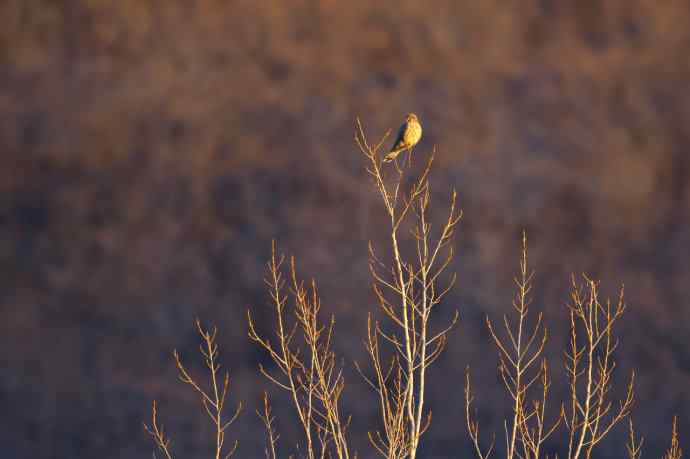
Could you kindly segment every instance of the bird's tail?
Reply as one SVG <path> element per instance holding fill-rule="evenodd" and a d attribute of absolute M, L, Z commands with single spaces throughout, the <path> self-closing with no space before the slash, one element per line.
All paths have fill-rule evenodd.
<path fill-rule="evenodd" d="M 383 162 L 386 163 L 391 162 L 405 149 L 395 149 L 393 150 L 392 150 L 384 157 Z"/>

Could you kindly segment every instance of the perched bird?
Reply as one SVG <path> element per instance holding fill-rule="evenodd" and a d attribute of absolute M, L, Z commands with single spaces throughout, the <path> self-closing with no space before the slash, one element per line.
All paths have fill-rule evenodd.
<path fill-rule="evenodd" d="M 411 149 L 418 143 L 422 136 L 422 128 L 417 117 L 414 113 L 407 114 L 407 116 L 399 131 L 394 144 L 390 151 L 383 160 L 383 162 L 392 162 L 402 151 Z"/>

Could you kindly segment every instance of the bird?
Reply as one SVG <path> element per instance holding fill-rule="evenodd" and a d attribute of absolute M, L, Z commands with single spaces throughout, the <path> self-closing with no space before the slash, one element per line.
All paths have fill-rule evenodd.
<path fill-rule="evenodd" d="M 422 136 L 422 128 L 417 116 L 413 113 L 409 113 L 406 118 L 405 122 L 401 126 L 394 144 L 390 151 L 383 160 L 384 163 L 391 162 L 404 150 L 410 150 L 418 143 Z"/>

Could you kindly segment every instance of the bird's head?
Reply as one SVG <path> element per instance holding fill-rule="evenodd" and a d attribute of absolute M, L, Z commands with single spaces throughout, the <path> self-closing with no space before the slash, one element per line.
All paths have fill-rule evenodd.
<path fill-rule="evenodd" d="M 417 116 L 413 113 L 409 113 L 406 118 L 407 121 L 418 121 L 418 120 Z"/>

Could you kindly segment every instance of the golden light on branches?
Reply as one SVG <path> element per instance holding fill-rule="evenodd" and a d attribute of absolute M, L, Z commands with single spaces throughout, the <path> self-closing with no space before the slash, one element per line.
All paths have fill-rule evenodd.
<path fill-rule="evenodd" d="M 301 425 L 305 440 L 305 454 L 309 459 L 334 455 L 340 459 L 351 457 L 346 436 L 349 419 L 343 419 L 339 404 L 344 385 L 342 369 L 337 366 L 335 354 L 331 348 L 335 320 L 332 316 L 327 325 L 321 322 L 319 316 L 321 305 L 315 282 L 311 282 L 308 287 L 297 278 L 294 257 L 290 261 L 290 291 L 294 304 L 294 321 L 290 326 L 285 312 L 289 297 L 285 292 L 286 283 L 282 270 L 286 257 L 277 255 L 274 242 L 265 281 L 269 289 L 276 319 L 275 330 L 275 343 L 268 338 L 260 335 L 250 312 L 248 311 L 249 337 L 267 352 L 278 368 L 278 375 L 273 375 L 262 366 L 258 369 L 268 380 L 289 393 Z M 304 355 L 296 337 L 298 330 L 306 349 Z"/>
<path fill-rule="evenodd" d="M 454 274 L 446 284 L 441 285 L 441 278 L 455 256 L 451 241 L 462 214 L 457 207 L 457 194 L 452 191 L 447 218 L 436 235 L 432 235 L 432 226 L 429 220 L 429 207 L 431 198 L 429 178 L 434 158 L 433 151 L 419 175 L 412 176 L 412 152 L 408 152 L 408 160 L 383 167 L 382 158 L 382 147 L 387 138 L 387 133 L 375 146 L 368 143 L 361 123 L 357 120 L 355 140 L 367 163 L 367 171 L 372 178 L 389 220 L 390 241 L 392 260 L 389 264 L 379 258 L 372 244 L 369 245 L 370 270 L 373 280 L 373 289 L 381 310 L 394 331 L 386 331 L 380 323 L 369 318 L 366 346 L 373 365 L 375 377 L 364 377 L 378 394 L 384 432 L 369 433 L 369 438 L 375 449 L 386 458 L 415 458 L 421 437 L 430 425 L 431 413 L 425 410 L 425 403 L 427 370 L 440 355 L 446 346 L 448 333 L 458 320 L 457 312 L 446 327 L 434 332 L 431 326 L 432 313 L 456 283 Z M 410 238 L 416 249 L 414 255 L 406 256 L 401 248 L 403 227 L 411 227 Z M 383 364 L 379 339 L 389 347 L 394 355 L 389 365 Z M 407 182 L 412 183 L 404 190 Z"/>
<path fill-rule="evenodd" d="M 680 459 L 682 456 L 682 451 L 680 447 L 678 438 L 677 429 L 677 419 L 678 418 L 674 417 L 672 427 L 672 431 L 671 446 L 663 457 L 663 459 Z"/>
<path fill-rule="evenodd" d="M 530 310 L 533 273 L 528 266 L 527 237 L 523 234 L 519 274 L 514 279 L 517 289 L 512 305 L 512 316 L 503 315 L 503 333 L 499 334 L 492 321 L 487 316 L 486 323 L 491 336 L 498 350 L 499 363 L 498 370 L 505 388 L 512 400 L 512 412 L 510 418 L 505 422 L 506 438 L 506 457 L 510 459 L 517 457 L 521 459 L 540 458 L 542 444 L 555 432 L 562 420 L 562 413 L 549 424 L 546 419 L 546 408 L 550 385 L 548 361 L 542 355 L 548 339 L 548 332 L 543 322 L 542 314 L 538 313 L 535 320 L 530 324 Z M 468 419 L 468 430 L 478 456 L 483 459 L 491 452 L 482 453 L 479 443 L 479 427 L 477 422 L 472 420 L 469 405 L 472 400 L 468 372 L 466 384 L 466 415 Z M 537 392 L 537 397 L 530 397 L 530 392 Z"/>
<path fill-rule="evenodd" d="M 274 429 L 274 423 L 275 419 L 273 415 L 269 401 L 268 394 L 264 393 L 263 399 L 264 403 L 263 410 L 256 410 L 257 415 L 264 425 L 267 436 L 267 444 L 265 450 L 265 455 L 266 459 L 277 459 L 276 450 L 276 446 L 279 436 Z"/>
<path fill-rule="evenodd" d="M 547 360 L 542 356 L 548 337 L 541 313 L 537 314 L 534 325 L 528 326 L 532 272 L 528 270 L 526 237 L 523 233 L 523 246 L 519 275 L 515 279 L 517 291 L 513 305 L 514 319 L 503 316 L 504 333 L 500 335 L 489 318 L 486 325 L 498 349 L 499 361 L 499 373 L 506 389 L 513 402 L 510 419 L 505 422 L 507 459 L 537 459 L 542 455 L 541 446 L 556 430 L 562 422 L 568 430 L 568 459 L 577 459 L 583 456 L 590 459 L 594 448 L 618 423 L 629 415 L 634 401 L 634 372 L 630 379 L 625 396 L 614 409 L 608 395 L 612 389 L 611 378 L 615 366 L 614 353 L 618 343 L 613 334 L 613 327 L 625 310 L 622 289 L 617 304 L 614 308 L 609 300 L 604 304 L 600 303 L 597 283 L 584 276 L 585 286 L 578 286 L 573 277 L 570 304 L 568 308 L 570 323 L 570 348 L 566 353 L 565 369 L 569 384 L 569 399 L 561 405 L 559 416 L 548 425 L 545 418 L 550 384 Z M 468 376 L 466 396 L 469 435 L 480 459 L 488 456 L 480 448 L 477 422 L 472 420 L 469 405 L 472 400 Z M 629 455 L 639 456 L 639 446 L 633 441 L 628 445 Z M 537 392 L 537 397 L 527 402 L 530 391 Z"/>
<path fill-rule="evenodd" d="M 629 459 L 640 459 L 641 455 L 641 449 L 644 443 L 644 438 L 637 439 L 635 434 L 633 421 L 631 416 L 629 419 L 629 430 L 628 443 L 626 447 Z"/>
<path fill-rule="evenodd" d="M 609 399 L 609 393 L 611 389 L 611 377 L 616 364 L 612 357 L 619 341 L 613 336 L 613 326 L 626 310 L 622 288 L 615 308 L 608 299 L 604 305 L 600 303 L 597 283 L 583 275 L 584 286 L 578 285 L 573 277 L 572 281 L 571 302 L 569 306 L 571 330 L 570 348 L 566 355 L 566 368 L 570 389 L 569 412 L 564 419 L 569 432 L 567 459 L 577 459 L 583 454 L 589 459 L 594 447 L 608 434 L 612 427 L 629 415 L 634 401 L 634 371 L 630 378 L 624 399 L 620 400 L 616 409 Z"/>
<path fill-rule="evenodd" d="M 219 350 L 216 340 L 217 330 L 215 326 L 211 332 L 203 328 L 198 319 L 196 323 L 197 330 L 203 340 L 199 348 L 210 376 L 210 388 L 206 389 L 188 372 L 181 360 L 177 351 L 172 352 L 178 371 L 179 380 L 193 388 L 200 397 L 202 406 L 214 425 L 215 431 L 215 459 L 228 459 L 235 453 L 239 441 L 235 441 L 231 448 L 224 450 L 226 431 L 237 419 L 242 409 L 242 403 L 239 403 L 231 417 L 224 416 L 224 409 L 230 387 L 230 380 L 229 373 L 225 372 L 221 381 L 219 373 L 221 366 L 218 360 Z M 162 424 L 158 423 L 155 399 L 152 406 L 152 416 L 151 425 L 144 424 L 144 428 L 152 437 L 157 447 L 168 459 L 173 459 L 170 450 L 170 439 L 166 436 Z"/>
<path fill-rule="evenodd" d="M 364 342 L 370 366 L 355 366 L 377 398 L 381 426 L 367 431 L 370 446 L 385 459 L 417 458 L 422 438 L 431 425 L 432 414 L 426 402 L 429 369 L 442 354 L 459 316 L 457 310 L 444 325 L 436 320 L 438 308 L 457 281 L 450 269 L 455 254 L 452 243 L 461 216 L 455 191 L 451 193 L 446 213 L 436 228 L 431 223 L 431 176 L 435 150 L 428 156 L 420 168 L 414 168 L 412 150 L 387 163 L 381 162 L 389 132 L 374 144 L 370 144 L 358 119 L 354 136 L 386 218 L 387 248 L 378 250 L 369 242 L 369 267 L 378 314 L 369 312 Z M 497 353 L 499 378 L 510 400 L 504 419 L 506 459 L 548 459 L 546 442 L 564 426 L 564 459 L 591 459 L 598 444 L 631 413 L 634 400 L 634 372 L 631 376 L 621 400 L 611 400 L 617 343 L 614 328 L 626 310 L 622 288 L 617 302 L 600 300 L 598 283 L 585 276 L 579 284 L 574 277 L 568 305 L 569 341 L 565 354 L 566 400 L 552 405 L 550 365 L 544 355 L 549 335 L 541 312 L 532 312 L 533 272 L 528 264 L 527 237 L 523 234 L 519 271 L 515 278 L 516 292 L 508 313 L 497 322 L 486 317 L 486 326 Z M 287 394 L 301 428 L 297 454 L 308 459 L 356 458 L 347 436 L 351 419 L 341 413 L 341 399 L 345 386 L 342 368 L 333 349 L 335 317 L 323 321 L 316 281 L 304 282 L 298 278 L 294 259 L 279 255 L 274 241 L 265 276 L 274 318 L 268 332 L 260 332 L 252 314 L 248 310 L 248 337 L 266 352 L 276 367 L 271 371 L 260 365 L 259 373 Z M 221 374 L 216 341 L 217 329 L 205 330 L 197 320 L 196 327 L 203 341 L 200 349 L 210 377 L 205 385 L 187 371 L 176 351 L 174 357 L 180 379 L 200 396 L 201 406 L 215 427 L 214 459 L 227 459 L 236 451 L 237 442 L 226 448 L 226 432 L 239 416 L 241 403 L 229 417 L 224 411 L 230 386 L 229 373 Z M 468 435 L 478 459 L 488 459 L 495 450 L 495 438 L 487 445 L 481 445 L 479 421 L 472 409 L 474 398 L 468 368 L 465 379 L 464 404 Z M 277 459 L 279 437 L 268 396 L 264 393 L 263 406 L 255 410 L 266 430 L 265 458 Z M 159 419 L 156 401 L 152 402 L 151 421 L 143 426 L 165 459 L 173 459 L 171 441 Z M 641 459 L 643 439 L 637 438 L 630 419 L 628 442 L 625 447 L 629 459 Z M 675 418 L 670 446 L 663 459 L 682 458 Z"/>

